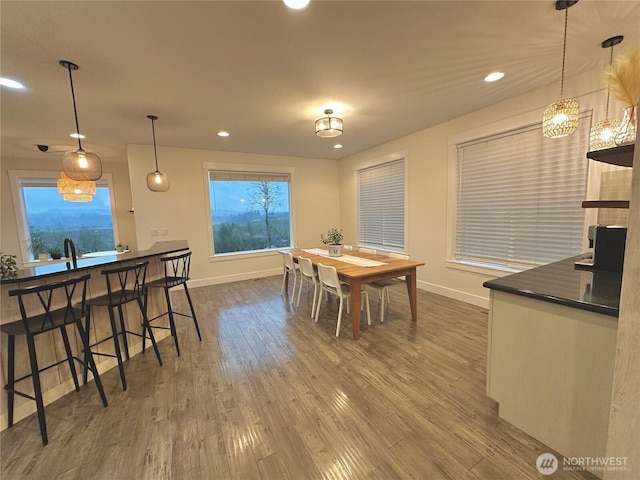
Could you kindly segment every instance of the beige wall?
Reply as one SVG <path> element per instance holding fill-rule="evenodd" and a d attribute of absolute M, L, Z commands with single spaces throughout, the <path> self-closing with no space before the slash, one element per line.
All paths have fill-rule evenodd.
<path fill-rule="evenodd" d="M 505 274 L 495 271 L 487 274 L 452 268 L 445 263 L 447 259 L 447 215 L 452 213 L 447 203 L 448 193 L 455 191 L 448 170 L 449 155 L 448 144 L 450 138 L 472 130 L 490 128 L 493 123 L 497 125 L 494 133 L 504 129 L 517 127 L 521 117 L 531 117 L 535 121 L 541 121 L 544 107 L 558 99 L 559 85 L 554 84 L 548 87 L 540 89 L 473 113 L 396 140 L 341 160 L 340 171 L 341 222 L 345 232 L 346 241 L 356 243 L 357 236 L 354 170 L 355 165 L 388 155 L 395 152 L 406 152 L 408 161 L 408 228 L 407 249 L 411 257 L 425 262 L 426 266 L 418 269 L 418 288 L 445 295 L 488 308 L 488 291 L 481 286 L 484 281 Z M 565 91 L 568 96 L 580 100 L 580 109 L 594 108 L 594 122 L 604 118 L 603 104 L 606 100 L 606 94 L 601 83 L 601 71 L 595 71 L 566 81 Z M 617 114 L 622 106 L 612 105 L 612 113 Z"/>
<path fill-rule="evenodd" d="M 0 242 L 3 253 L 18 255 L 18 260 L 22 262 L 13 200 L 8 171 L 15 170 L 54 171 L 61 172 L 60 158 L 52 155 L 48 155 L 41 159 L 12 159 L 2 158 L 0 167 L 1 177 L 0 189 L 1 223 Z M 128 244 L 133 249 L 137 249 L 134 220 L 133 215 L 127 211 L 131 208 L 131 195 L 128 169 L 126 163 L 110 162 L 103 164 L 103 172 L 112 174 L 115 206 L 115 219 L 120 239 L 114 239 Z"/>
<path fill-rule="evenodd" d="M 164 193 L 150 192 L 146 186 L 146 174 L 154 169 L 153 150 L 151 146 L 129 145 L 128 157 L 135 211 L 137 237 L 140 248 L 145 248 L 157 241 L 165 240 L 186 239 L 193 252 L 191 277 L 195 286 L 233 281 L 277 274 L 282 271 L 282 259 L 276 252 L 211 258 L 209 231 L 205 164 L 260 165 L 267 167 L 277 166 L 292 169 L 292 196 L 294 240 L 296 246 L 314 246 L 320 243 L 319 235 L 334 226 L 339 227 L 340 216 L 338 190 L 339 169 L 337 160 L 327 160 L 163 147 L 158 147 L 159 169 L 168 174 L 170 181 L 170 190 Z M 168 229 L 168 235 L 153 237 L 150 232 L 154 229 Z"/>

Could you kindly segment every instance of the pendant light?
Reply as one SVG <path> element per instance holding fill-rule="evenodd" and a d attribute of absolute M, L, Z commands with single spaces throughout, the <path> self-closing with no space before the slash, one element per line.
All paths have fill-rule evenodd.
<path fill-rule="evenodd" d="M 152 125 L 153 141 L 155 160 L 155 171 L 148 173 L 146 179 L 148 189 L 154 192 L 165 192 L 169 190 L 169 179 L 167 174 L 158 170 L 158 164 L 156 143 L 154 122 L 158 117 L 154 115 L 146 115 L 151 121 Z"/>
<path fill-rule="evenodd" d="M 565 19 L 561 81 L 560 100 L 546 107 L 543 116 L 543 135 L 549 138 L 558 138 L 570 135 L 578 128 L 578 122 L 579 106 L 578 101 L 571 99 L 566 99 L 563 97 L 564 89 L 564 79 L 566 52 L 566 47 L 568 16 L 568 10 L 572 5 L 576 4 L 578 0 L 557 0 L 555 6 L 556 10 L 565 10 Z"/>
<path fill-rule="evenodd" d="M 320 137 L 327 138 L 335 137 L 341 135 L 343 132 L 343 120 L 337 117 L 331 117 L 331 114 L 333 114 L 333 110 L 327 109 L 323 111 L 327 116 L 319 119 L 315 121 L 315 134 Z"/>
<path fill-rule="evenodd" d="M 615 136 L 621 122 L 617 119 L 609 119 L 609 108 L 611 84 L 611 79 L 608 75 L 607 95 L 605 119 L 598 122 L 592 126 L 590 134 L 590 150 L 593 151 L 616 147 Z M 620 35 L 609 38 L 601 43 L 602 48 L 611 48 L 610 54 L 609 69 L 611 71 L 613 56 L 613 47 L 622 42 L 624 37 Z"/>
<path fill-rule="evenodd" d="M 72 96 L 77 137 L 78 141 L 78 149 L 76 150 L 65 152 L 62 159 L 62 167 L 65 174 L 73 180 L 82 181 L 94 181 L 100 179 L 102 175 L 102 164 L 100 159 L 95 153 L 87 152 L 82 148 L 75 97 L 72 75 L 72 70 L 78 70 L 78 66 L 70 61 L 60 60 L 60 65 L 68 70 Z"/>
<path fill-rule="evenodd" d="M 77 181 L 70 178 L 63 172 L 61 174 L 61 178 L 57 180 L 57 187 L 58 193 L 62 195 L 65 201 L 78 202 L 87 202 L 92 201 L 93 197 L 96 193 L 96 184 L 92 181 Z"/>

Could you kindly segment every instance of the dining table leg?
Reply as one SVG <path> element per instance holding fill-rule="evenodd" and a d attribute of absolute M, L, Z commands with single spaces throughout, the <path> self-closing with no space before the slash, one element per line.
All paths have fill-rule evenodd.
<path fill-rule="evenodd" d="M 353 333 L 353 337 L 356 341 L 360 336 L 361 298 L 361 293 L 362 283 L 357 279 L 350 279 L 351 305 L 351 316 Z"/>
<path fill-rule="evenodd" d="M 405 278 L 409 300 L 411 313 L 411 321 L 417 321 L 417 296 L 416 273 L 416 268 L 411 269 L 409 274 L 405 276 Z"/>

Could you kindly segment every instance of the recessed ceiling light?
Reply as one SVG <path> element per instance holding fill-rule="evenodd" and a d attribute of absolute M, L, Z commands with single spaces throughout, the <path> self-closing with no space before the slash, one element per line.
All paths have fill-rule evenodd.
<path fill-rule="evenodd" d="M 228 137 L 230 135 L 229 132 L 225 131 L 220 131 L 216 134 L 221 137 Z"/>
<path fill-rule="evenodd" d="M 73 132 L 75 133 L 71 133 L 69 136 L 73 138 L 78 138 L 83 139 L 86 137 L 82 134 L 80 134 Z"/>
<path fill-rule="evenodd" d="M 501 79 L 505 76 L 503 72 L 496 71 L 491 73 L 484 77 L 484 81 L 487 82 L 493 82 Z"/>
<path fill-rule="evenodd" d="M 310 0 L 284 0 L 285 5 L 292 9 L 300 9 L 304 8 L 309 4 Z"/>
<path fill-rule="evenodd" d="M 8 78 L 0 77 L 0 85 L 15 89 L 24 89 L 25 87 L 24 85 L 17 81 Z"/>
<path fill-rule="evenodd" d="M 343 145 L 341 144 L 335 144 L 333 148 L 335 149 L 339 149 L 343 148 Z"/>

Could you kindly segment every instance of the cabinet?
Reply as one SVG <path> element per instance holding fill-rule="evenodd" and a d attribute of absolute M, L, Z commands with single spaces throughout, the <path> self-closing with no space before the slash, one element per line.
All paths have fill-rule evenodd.
<path fill-rule="evenodd" d="M 586 156 L 591 159 L 597 161 L 619 166 L 628 167 L 633 167 L 634 144 L 630 144 L 606 149 L 588 152 Z M 623 200 L 588 200 L 582 202 L 582 208 L 629 208 L 629 201 Z"/>

